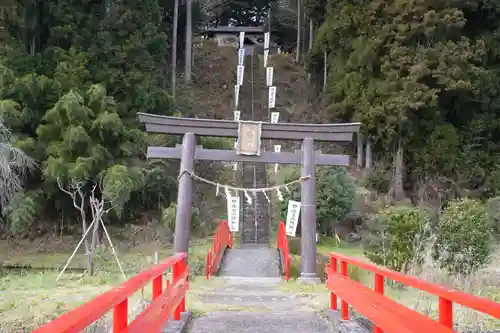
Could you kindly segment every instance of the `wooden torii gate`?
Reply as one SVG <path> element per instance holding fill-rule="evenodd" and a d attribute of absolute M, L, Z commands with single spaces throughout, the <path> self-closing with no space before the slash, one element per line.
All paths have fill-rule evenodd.
<path fill-rule="evenodd" d="M 175 252 L 188 252 L 190 223 L 192 204 L 193 180 L 187 171 L 194 172 L 194 160 L 226 161 L 258 163 L 301 164 L 303 177 L 311 176 L 301 183 L 301 279 L 307 282 L 318 282 L 316 270 L 316 192 L 315 165 L 326 165 L 349 166 L 349 155 L 323 154 L 314 147 L 315 141 L 326 142 L 352 142 L 353 134 L 359 131 L 360 123 L 326 124 L 272 123 L 266 122 L 214 120 L 206 119 L 172 117 L 143 113 L 139 113 L 139 121 L 145 124 L 147 132 L 175 135 L 183 135 L 183 143 L 174 147 L 148 147 L 147 158 L 181 159 L 174 241 Z M 204 149 L 196 144 L 196 136 L 205 136 L 238 138 L 238 151 L 213 149 Z M 302 140 L 301 151 L 289 152 L 270 152 L 261 150 L 261 139 L 272 140 Z"/>

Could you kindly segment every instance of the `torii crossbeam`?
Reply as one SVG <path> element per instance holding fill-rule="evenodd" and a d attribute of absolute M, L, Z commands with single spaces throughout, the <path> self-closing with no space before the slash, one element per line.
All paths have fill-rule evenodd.
<path fill-rule="evenodd" d="M 174 249 L 178 252 L 188 252 L 190 221 L 192 202 L 193 180 L 185 170 L 193 172 L 195 160 L 229 161 L 240 162 L 292 164 L 302 164 L 302 177 L 311 176 L 302 182 L 301 189 L 301 274 L 300 278 L 306 282 L 315 282 L 319 281 L 316 271 L 316 194 L 315 165 L 326 165 L 349 166 L 349 156 L 341 155 L 323 154 L 319 151 L 315 151 L 314 141 L 327 142 L 352 142 L 353 134 L 359 131 L 360 123 L 330 124 L 321 124 L 234 122 L 235 121 L 172 117 L 143 113 L 139 113 L 139 120 L 146 125 L 146 131 L 150 132 L 184 136 L 182 145 L 178 145 L 174 147 L 148 147 L 147 158 L 168 158 L 181 160 L 181 170 L 178 193 L 174 243 Z M 213 149 L 204 149 L 196 144 L 196 136 L 208 136 L 237 138 L 239 145 L 237 151 Z M 261 139 L 280 140 L 302 140 L 302 146 L 300 151 L 279 153 L 273 152 L 261 151 Z"/>

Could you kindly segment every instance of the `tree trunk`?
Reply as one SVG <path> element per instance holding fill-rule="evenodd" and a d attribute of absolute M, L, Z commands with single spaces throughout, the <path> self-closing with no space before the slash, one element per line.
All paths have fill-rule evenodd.
<path fill-rule="evenodd" d="M 309 52 L 311 51 L 313 46 L 314 30 L 313 20 L 311 18 L 309 21 L 309 46 L 308 50 Z"/>
<path fill-rule="evenodd" d="M 301 8 L 301 0 L 298 0 L 297 3 L 297 31 L 296 50 L 296 61 L 297 63 L 300 61 L 301 43 L 301 15 L 302 17 Z"/>
<path fill-rule="evenodd" d="M 87 261 L 87 267 L 89 275 L 92 276 L 94 275 L 94 268 L 92 255 L 91 246 L 90 246 L 88 234 L 86 234 L 84 242 L 85 254 Z M 83 228 L 82 232 L 82 236 L 84 235 L 87 230 L 88 226 L 87 227 L 86 215 L 84 211 L 81 211 L 82 227 Z"/>
<path fill-rule="evenodd" d="M 302 24 L 301 32 L 301 36 L 302 46 L 301 44 L 302 55 L 304 55 L 305 56 L 307 52 L 306 49 L 307 31 L 306 27 L 307 23 L 306 17 L 305 10 L 301 10 L 302 17 L 301 18 L 301 26 Z M 305 59 L 305 57 L 302 57 L 302 59 Z"/>
<path fill-rule="evenodd" d="M 98 235 L 100 225 L 100 221 L 95 221 L 93 227 L 92 235 L 91 248 L 92 253 L 100 244 L 99 233 Z"/>
<path fill-rule="evenodd" d="M 175 97 L 176 93 L 176 74 L 177 68 L 176 70 L 177 60 L 177 47 L 178 37 L 177 39 L 178 32 L 179 4 L 179 0 L 175 0 L 174 7 L 174 13 L 173 30 L 172 53 L 172 61 L 171 65 L 172 75 L 171 80 L 172 92 L 172 96 Z"/>
<path fill-rule="evenodd" d="M 363 158 L 363 137 L 360 132 L 357 135 L 357 166 L 360 170 L 362 168 Z"/>
<path fill-rule="evenodd" d="M 327 53 L 325 50 L 324 55 L 324 61 L 323 78 L 323 92 L 326 92 L 327 83 L 328 67 L 328 62 L 327 64 L 328 59 L 327 57 Z"/>
<path fill-rule="evenodd" d="M 186 0 L 186 26 L 185 49 L 185 77 L 186 83 L 191 83 L 191 75 L 192 53 L 192 5 L 191 0 Z"/>
<path fill-rule="evenodd" d="M 365 168 L 367 169 L 371 169 L 372 167 L 372 144 L 371 139 L 367 137 L 366 142 L 366 148 L 365 161 Z"/>
<path fill-rule="evenodd" d="M 311 18 L 309 21 L 309 43 L 308 52 L 310 53 L 312 49 L 313 44 L 314 28 L 313 21 Z M 311 73 L 308 73 L 308 83 L 310 83 L 311 79 Z"/>
<path fill-rule="evenodd" d="M 394 166 L 393 183 L 393 188 L 394 200 L 399 201 L 404 200 L 405 196 L 403 185 L 403 172 L 404 168 L 403 155 L 403 149 L 401 141 L 401 138 L 398 138 L 397 144 L 396 153 L 394 157 L 394 163 L 393 168 Z"/>

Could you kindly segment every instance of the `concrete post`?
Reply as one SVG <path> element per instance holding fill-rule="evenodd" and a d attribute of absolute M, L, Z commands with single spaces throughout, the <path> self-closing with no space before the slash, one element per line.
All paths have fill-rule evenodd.
<path fill-rule="evenodd" d="M 179 181 L 178 192 L 176 216 L 174 236 L 174 249 L 176 253 L 183 252 L 188 252 L 189 244 L 189 237 L 192 206 L 193 182 L 191 176 L 184 171 L 194 172 L 194 167 L 196 144 L 196 136 L 192 133 L 185 133 L 183 140 L 181 159 L 180 172 L 181 172 Z"/>
<path fill-rule="evenodd" d="M 301 271 L 300 280 L 306 283 L 320 283 L 316 269 L 316 190 L 315 167 L 315 155 L 314 140 L 310 138 L 304 138 L 302 145 L 302 176 L 310 176 L 311 178 L 304 181 L 301 186 Z"/>

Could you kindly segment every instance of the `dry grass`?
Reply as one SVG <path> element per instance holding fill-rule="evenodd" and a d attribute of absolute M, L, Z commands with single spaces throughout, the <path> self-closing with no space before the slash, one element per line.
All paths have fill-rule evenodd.
<path fill-rule="evenodd" d="M 427 281 L 444 285 L 468 293 L 500 302 L 500 249 L 489 266 L 469 276 L 450 275 L 446 270 L 442 269 L 440 264 L 427 256 L 424 264 L 410 273 Z M 405 288 L 388 282 L 384 293 L 392 299 L 432 318 L 437 318 L 438 301 L 436 296 L 410 288 Z M 465 331 L 490 332 L 500 330 L 500 321 L 496 319 L 459 305 L 454 305 L 454 321 L 457 326 L 458 331 Z M 288 292 L 294 293 L 303 298 L 308 305 L 320 311 L 329 308 L 329 293 L 324 285 L 311 286 L 303 284 L 296 280 L 281 283 L 281 288 Z M 333 243 L 323 242 L 318 251 L 326 253 L 332 251 L 356 257 L 363 257 L 360 247 L 339 246 L 332 241 Z M 372 274 L 363 271 L 357 278 L 366 286 L 373 287 L 373 279 Z"/>
<path fill-rule="evenodd" d="M 0 288 L 2 296 L 0 300 L 0 311 L 1 315 L 0 326 L 0 332 L 27 332 L 88 300 L 109 289 L 119 282 L 119 275 L 113 274 L 106 275 L 100 273 L 96 276 L 91 278 L 81 274 L 68 274 L 56 284 L 55 280 L 57 274 L 53 272 L 41 272 L 37 273 L 24 273 L 10 274 L 0 278 Z"/>
<path fill-rule="evenodd" d="M 121 283 L 123 279 L 110 253 L 101 253 L 97 259 L 96 265 L 98 269 L 95 276 L 89 277 L 82 273 L 67 273 L 56 283 L 57 272 L 52 270 L 31 271 L 5 271 L 0 277 L 0 333 L 15 333 L 28 332 L 46 322 L 47 322 Z M 140 246 L 120 255 L 121 261 L 127 272 L 127 278 L 131 277 L 144 268 L 152 264 L 152 254 L 154 249 L 144 246 Z M 23 256 L 20 252 L 18 256 L 9 258 L 13 263 L 38 267 L 61 267 L 70 254 L 64 253 L 38 254 L 33 252 Z M 190 264 L 191 270 L 198 273 L 202 271 L 205 256 L 211 243 L 209 239 L 197 241 L 195 246 L 190 248 Z M 195 298 L 198 292 L 215 287 L 213 282 L 206 282 L 202 277 L 195 277 L 192 281 L 192 291 L 187 300 L 194 313 L 204 311 L 203 305 Z M 131 320 L 143 310 L 151 296 L 151 286 L 149 285 L 141 291 L 133 295 L 129 301 L 129 314 Z M 105 318 L 89 328 L 86 332 L 106 332 L 109 325 L 109 318 Z M 160 260 L 171 254 L 171 250 L 167 248 L 158 251 Z M 77 267 L 84 264 L 81 254 L 73 265 Z"/>
<path fill-rule="evenodd" d="M 499 268 L 500 260 L 500 248 L 495 253 L 490 265 L 470 275 L 463 275 L 459 274 L 451 275 L 447 270 L 443 268 L 440 262 L 433 259 L 428 250 L 423 264 L 410 272 L 410 274 L 427 281 L 447 286 L 470 294 L 500 302 L 500 272 Z M 389 295 L 400 302 L 416 310 L 433 318 L 437 318 L 438 312 L 438 301 L 436 297 L 420 291 L 412 289 L 408 289 L 390 288 Z M 458 305 L 454 305 L 454 321 L 459 331 L 470 329 L 478 331 L 491 331 L 500 329 L 500 320 L 491 317 L 465 307 Z"/>
<path fill-rule="evenodd" d="M 99 269 L 95 277 L 89 277 L 83 274 L 67 274 L 56 284 L 56 271 L 27 272 L 19 271 L 0 276 L 0 333 L 15 333 L 28 332 L 46 322 L 111 288 L 123 281 L 110 255 L 101 255 L 98 264 Z M 476 295 L 500 301 L 500 285 L 498 267 L 500 260 L 500 251 L 490 265 L 471 277 L 451 276 L 439 267 L 438 263 L 428 258 L 423 266 L 411 273 L 428 281 L 443 284 Z M 389 285 L 385 288 L 387 296 L 435 319 L 437 312 L 437 301 L 435 297 L 416 290 Z M 203 303 L 199 295 L 209 293 L 221 285 L 221 281 L 216 279 L 208 281 L 199 276 L 193 278 L 190 292 L 187 299 L 188 307 L 196 316 L 219 310 L 235 310 L 234 307 L 225 308 L 221 305 L 208 305 Z M 281 283 L 281 289 L 299 295 L 310 306 L 320 311 L 328 308 L 329 294 L 324 285 L 311 286 L 302 284 L 295 280 Z M 500 329 L 500 321 L 476 313 L 459 306 L 455 306 L 455 322 L 462 328 L 472 329 L 476 328 L 486 331 Z M 128 270 L 129 277 L 146 266 L 150 265 L 152 249 L 142 245 L 120 256 Z M 59 264 L 67 258 L 68 254 L 50 254 L 44 255 L 33 253 L 23 256 L 20 252 L 14 262 L 19 263 L 23 257 L 26 263 L 32 262 L 44 267 L 51 263 Z M 333 240 L 323 239 L 317 250 L 322 253 L 333 251 L 356 257 L 364 257 L 360 246 L 337 245 Z M 204 262 L 204 257 L 210 244 L 210 240 L 200 240 L 190 251 L 190 264 L 193 270 L 200 272 Z M 151 286 L 147 286 L 142 293 L 138 291 L 130 300 L 130 319 L 136 316 L 144 307 L 151 296 Z M 86 331 L 90 333 L 106 332 L 109 327 L 109 318 L 105 318 Z M 372 286 L 372 275 L 367 273 L 358 277 L 365 285 Z M 159 250 L 161 258 L 170 255 L 170 249 Z"/>

